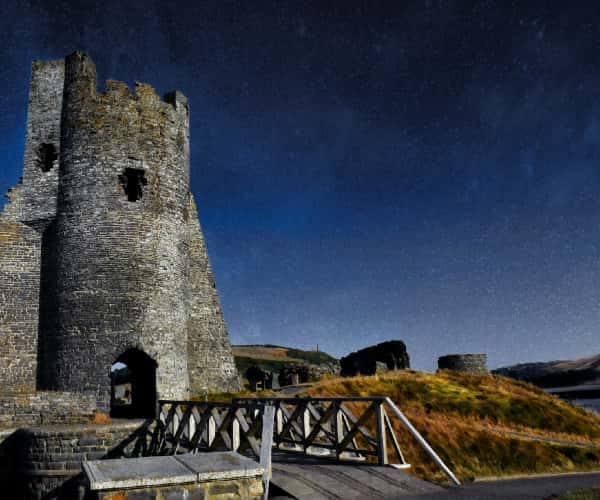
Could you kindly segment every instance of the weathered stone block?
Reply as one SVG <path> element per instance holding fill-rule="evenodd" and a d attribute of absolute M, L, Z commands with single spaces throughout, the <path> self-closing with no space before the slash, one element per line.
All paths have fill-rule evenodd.
<path fill-rule="evenodd" d="M 103 499 L 114 500 L 152 500 L 157 499 L 159 493 L 157 489 L 150 489 L 128 491 L 113 493 L 104 494 Z"/>
<path fill-rule="evenodd" d="M 98 444 L 99 440 L 97 436 L 89 435 L 91 436 L 83 436 L 83 437 L 79 439 L 77 444 L 80 446 L 94 445 Z"/>
<path fill-rule="evenodd" d="M 226 496 L 230 496 L 233 498 L 240 496 L 240 484 L 233 482 L 229 482 L 227 483 L 217 483 L 209 485 L 209 495 L 212 497 Z"/>
<path fill-rule="evenodd" d="M 193 455 L 189 454 L 163 457 L 147 457 L 132 459 L 97 461 L 84 463 L 84 467 L 90 492 L 95 492 L 102 498 L 107 495 L 124 495 L 124 498 L 147 498 L 199 500 L 206 498 L 218 500 L 260 498 L 262 494 L 262 475 L 264 471 L 257 462 L 234 452 L 216 452 Z"/>

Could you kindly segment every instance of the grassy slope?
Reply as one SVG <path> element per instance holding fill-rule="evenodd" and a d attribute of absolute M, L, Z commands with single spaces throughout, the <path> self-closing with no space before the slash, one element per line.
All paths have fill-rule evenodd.
<path fill-rule="evenodd" d="M 433 374 L 411 371 L 398 371 L 376 376 L 329 380 L 314 386 L 305 392 L 314 396 L 356 396 L 387 395 L 397 404 L 448 465 L 464 480 L 477 476 L 503 475 L 526 473 L 568 471 L 600 468 L 600 418 L 555 398 L 528 384 L 497 376 L 479 376 L 447 372 Z M 393 423 L 408 462 L 413 464 L 412 472 L 422 477 L 438 480 L 443 478 L 435 465 L 422 451 L 397 421 Z M 557 438 L 589 442 L 590 446 L 561 445 L 502 434 L 503 430 L 549 438 Z"/>
<path fill-rule="evenodd" d="M 263 369 L 271 371 L 277 371 L 286 364 L 291 363 L 302 363 L 306 362 L 318 364 L 324 363 L 335 359 L 328 354 L 321 351 L 308 351 L 280 346 L 268 345 L 238 345 L 232 347 L 233 352 L 238 370 L 243 376 L 247 368 L 252 365 L 257 365 Z"/>

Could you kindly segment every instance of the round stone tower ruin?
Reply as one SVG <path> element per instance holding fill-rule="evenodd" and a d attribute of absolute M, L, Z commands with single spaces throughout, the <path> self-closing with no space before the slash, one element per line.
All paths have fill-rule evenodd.
<path fill-rule="evenodd" d="M 37 335 L 37 389 L 55 390 L 95 394 L 99 408 L 107 410 L 111 403 L 111 366 L 121 361 L 133 371 L 131 385 L 141 413 L 150 413 L 157 398 L 184 399 L 193 394 L 238 388 L 239 382 L 190 186 L 189 109 L 186 97 L 176 90 L 161 99 L 150 86 L 137 83 L 133 93 L 123 82 L 107 81 L 104 93 L 97 90 L 95 65 L 85 54 L 76 53 L 61 61 L 34 64 L 31 90 L 22 205 L 23 222 L 39 232 L 39 325 Z"/>
<path fill-rule="evenodd" d="M 483 353 L 478 353 L 476 354 L 451 354 L 439 357 L 438 360 L 438 369 L 441 370 L 445 369 L 450 370 L 475 374 L 488 374 L 487 361 L 487 354 Z"/>

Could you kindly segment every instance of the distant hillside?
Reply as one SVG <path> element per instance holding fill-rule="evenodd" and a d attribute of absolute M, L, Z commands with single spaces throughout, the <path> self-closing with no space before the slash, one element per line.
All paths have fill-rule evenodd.
<path fill-rule="evenodd" d="M 586 384 L 600 383 L 600 354 L 592 357 L 573 360 L 565 360 L 545 362 L 518 364 L 493 370 L 493 373 L 510 377 L 519 380 L 527 381 L 540 387 L 559 387 Z"/>
<path fill-rule="evenodd" d="M 293 348 L 267 344 L 265 345 L 236 345 L 232 346 L 233 353 L 236 365 L 241 375 L 243 376 L 247 368 L 252 365 L 256 365 L 265 370 L 273 371 L 277 371 L 283 366 L 290 363 L 301 363 L 322 364 L 337 360 L 337 359 L 322 351 L 309 351 Z"/>

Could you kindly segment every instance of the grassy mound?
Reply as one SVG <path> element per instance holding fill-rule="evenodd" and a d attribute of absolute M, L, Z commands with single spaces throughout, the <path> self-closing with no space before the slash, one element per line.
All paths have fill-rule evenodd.
<path fill-rule="evenodd" d="M 474 477 L 549 472 L 566 472 L 580 470 L 600 469 L 600 417 L 555 398 L 528 384 L 499 376 L 462 374 L 453 372 L 433 374 L 404 370 L 376 376 L 328 380 L 309 388 L 304 394 L 315 396 L 388 396 L 394 401 L 452 470 L 464 481 Z M 409 434 L 390 414 L 406 459 L 412 466 L 412 472 L 419 476 L 435 480 L 443 479 L 442 474 Z M 373 421 L 366 426 L 375 426 Z"/>

